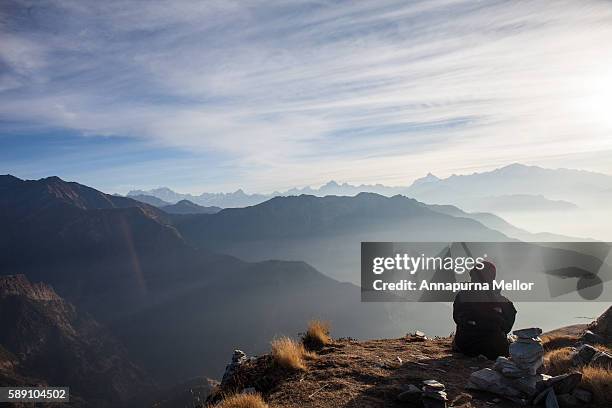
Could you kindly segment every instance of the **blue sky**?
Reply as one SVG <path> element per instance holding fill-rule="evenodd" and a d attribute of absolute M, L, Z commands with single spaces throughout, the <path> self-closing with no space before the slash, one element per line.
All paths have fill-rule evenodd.
<path fill-rule="evenodd" d="M 10 1 L 4 0 L 0 8 L 0 171 L 31 179 L 55 174 L 112 192 L 165 185 L 181 191 L 273 191 L 298 186 L 322 184 L 328 180 L 403 185 L 430 171 L 440 176 L 484 170 L 515 162 L 553 167 L 572 167 L 612 173 L 612 46 L 612 4 L 604 1 L 512 1 L 382 1 L 370 2 L 316 1 L 267 2 L 263 1 Z"/>

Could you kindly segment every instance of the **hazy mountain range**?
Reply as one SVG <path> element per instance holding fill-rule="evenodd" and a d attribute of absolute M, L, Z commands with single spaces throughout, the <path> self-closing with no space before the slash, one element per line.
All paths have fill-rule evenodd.
<path fill-rule="evenodd" d="M 331 181 L 318 188 L 307 187 L 301 188 L 293 188 L 289 190 L 281 192 L 274 192 L 270 194 L 247 194 L 242 189 L 229 193 L 203 193 L 199 195 L 185 194 L 178 193 L 166 187 L 162 187 L 146 191 L 140 190 L 133 190 L 128 192 L 127 196 L 157 206 L 166 205 L 177 202 L 181 200 L 187 200 L 205 206 L 216 206 L 224 208 L 228 208 L 243 207 L 258 204 L 271 198 L 278 196 L 295 196 L 304 194 L 308 195 L 323 196 L 329 195 L 352 196 L 356 195 L 361 192 L 371 192 L 383 195 L 389 196 L 402 193 L 406 188 L 400 187 L 389 187 L 381 184 L 371 185 L 353 185 L 346 183 L 340 184 L 334 181 Z M 161 200 L 161 202 L 155 200 L 157 199 Z"/>
<path fill-rule="evenodd" d="M 215 213 L 221 210 L 222 208 L 214 206 L 207 207 L 196 204 L 193 202 L 186 199 L 183 199 L 173 204 L 151 195 L 138 194 L 128 196 L 128 197 L 141 202 L 147 204 L 157 207 L 163 210 L 164 212 L 172 214 L 190 214 L 211 213 Z"/>
<path fill-rule="evenodd" d="M 303 194 L 319 196 L 333 195 L 352 196 L 362 192 L 369 192 L 390 196 L 398 194 L 437 204 L 468 204 L 465 209 L 494 211 L 499 208 L 524 210 L 527 208 L 546 211 L 571 209 L 576 207 L 575 202 L 590 203 L 612 189 L 612 176 L 580 170 L 562 169 L 547 169 L 536 166 L 528 166 L 520 164 L 512 164 L 492 171 L 462 175 L 455 175 L 442 179 L 430 173 L 407 186 L 390 187 L 381 184 L 369 185 L 354 185 L 332 181 L 318 188 L 306 187 L 268 194 L 247 194 L 241 189 L 231 193 L 212 193 L 208 192 L 197 195 L 177 193 L 167 187 L 163 187 L 147 191 L 135 190 L 129 192 L 127 196 L 158 206 L 185 200 L 204 206 L 216 206 L 224 208 L 241 207 L 257 204 L 277 196 L 294 196 Z M 155 203 L 151 200 L 154 197 L 163 201 Z"/>
<path fill-rule="evenodd" d="M 354 196 L 362 192 L 376 193 L 386 196 L 401 195 L 431 204 L 454 205 L 470 212 L 488 212 L 500 215 L 515 225 L 529 231 L 552 231 L 566 235 L 612 240 L 612 221 L 608 222 L 612 183 L 612 176 L 580 170 L 562 169 L 550 169 L 519 164 L 512 164 L 492 171 L 462 175 L 454 175 L 441 179 L 430 173 L 407 186 L 388 187 L 380 184 L 370 185 L 351 185 L 347 183 L 340 184 L 332 181 L 318 188 L 305 187 L 269 194 L 248 194 L 241 190 L 231 193 L 204 193 L 200 195 L 181 194 L 164 187 L 148 191 L 129 191 L 128 196 L 155 205 L 162 206 L 152 200 L 160 199 L 169 203 L 185 200 L 204 206 L 215 206 L 223 208 L 235 208 L 255 205 L 275 197 L 297 196 L 303 194 L 322 197 L 327 195 Z"/>
<path fill-rule="evenodd" d="M 201 206 L 194 203 L 188 200 L 181 200 L 175 204 L 171 204 L 158 207 L 165 212 L 171 214 L 213 214 L 219 212 L 222 208 L 213 206 L 209 207 Z"/>
<path fill-rule="evenodd" d="M 239 346 L 252 353 L 267 350 L 269 340 L 279 334 L 294 334 L 303 329 L 304 322 L 316 317 L 333 321 L 337 335 L 361 337 L 396 336 L 406 330 L 407 321 L 415 305 L 402 305 L 402 317 L 392 316 L 384 305 L 361 304 L 359 287 L 331 279 L 303 262 L 268 261 L 252 264 L 227 255 L 218 255 L 184 238 L 169 215 L 156 208 L 131 199 L 109 195 L 79 184 L 65 182 L 55 177 L 32 181 L 24 181 L 11 176 L 0 176 L 0 224 L 3 232 L 0 236 L 0 275 L 24 274 L 30 282 L 51 284 L 56 292 L 83 313 L 89 314 L 118 339 L 127 351 L 126 363 L 139 367 L 161 385 L 168 385 L 198 375 L 219 376 L 233 349 Z M 436 304 L 428 318 L 447 315 L 446 307 Z M 425 325 L 427 318 L 410 319 L 417 325 Z M 18 376 L 23 368 L 17 367 L 14 371 Z M 107 402 L 115 400 L 108 394 Z"/>
<path fill-rule="evenodd" d="M 515 238 L 537 240 L 543 237 L 517 228 L 491 213 L 469 213 L 450 205 L 431 205 L 399 195 L 388 197 L 373 193 L 360 193 L 353 197 L 304 195 L 277 197 L 247 208 L 230 208 L 207 214 L 174 214 L 130 198 L 109 195 L 83 185 L 53 177 L 37 180 L 24 180 L 8 175 L 0 177 L 0 273 L 7 282 L 20 282 L 20 290 L 3 291 L 0 317 L 21 336 L 0 335 L 0 378 L 54 380 L 53 367 L 61 366 L 67 378 L 85 377 L 115 385 L 94 396 L 86 383 L 79 384 L 80 397 L 99 400 L 101 406 L 118 406 L 137 396 L 120 392 L 133 386 L 135 395 L 152 383 L 162 388 L 202 375 L 218 378 L 233 349 L 239 347 L 252 354 L 267 351 L 270 339 L 278 335 L 299 333 L 310 318 L 332 321 L 335 335 L 362 338 L 397 337 L 418 327 L 433 335 L 447 335 L 452 329 L 452 318 L 446 303 L 361 303 L 359 287 L 351 283 L 359 280 L 359 242 L 364 241 L 507 241 Z M 52 343 L 50 334 L 39 344 L 41 329 L 60 330 L 61 344 Z M 61 357 L 93 352 L 82 364 L 67 364 Z M 31 350 L 30 344 L 42 345 L 38 355 L 34 351 L 31 358 L 21 358 L 19 346 Z M 193 210 L 191 203 L 182 203 L 178 205 Z M 61 360 L 44 359 L 52 354 Z M 91 377 L 84 368 L 92 366 Z"/>
<path fill-rule="evenodd" d="M 206 216 L 186 216 L 175 219 L 174 225 L 186 239 L 199 245 L 216 251 L 233 255 L 245 260 L 256 261 L 267 259 L 304 260 L 329 276 L 342 281 L 359 282 L 360 241 L 396 242 L 479 241 L 491 242 L 518 239 L 526 241 L 572 241 L 578 239 L 551 234 L 533 234 L 515 227 L 495 215 L 487 213 L 467 213 L 454 206 L 428 205 L 403 196 L 387 197 L 372 193 L 361 193 L 354 197 L 338 196 L 317 197 L 305 195 L 274 198 L 258 205 L 244 208 L 225 209 L 215 214 Z"/>
<path fill-rule="evenodd" d="M 612 176 L 582 170 L 564 169 L 548 169 L 535 166 L 527 166 L 520 164 L 513 164 L 492 171 L 467 175 L 453 175 L 447 178 L 441 179 L 431 175 L 414 182 L 405 192 L 410 196 L 426 202 L 451 203 L 459 205 L 469 210 L 478 205 L 483 198 L 488 200 L 492 197 L 509 197 L 516 196 L 524 201 L 518 203 L 519 209 L 523 210 L 523 203 L 530 199 L 536 204 L 545 200 L 564 200 L 570 203 L 588 207 L 599 202 L 604 192 L 612 186 Z M 502 200 L 504 205 L 512 204 Z M 546 206 L 547 211 L 554 209 Z"/>

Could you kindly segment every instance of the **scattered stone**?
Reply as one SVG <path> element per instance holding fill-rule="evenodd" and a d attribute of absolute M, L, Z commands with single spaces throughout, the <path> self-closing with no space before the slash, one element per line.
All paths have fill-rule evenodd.
<path fill-rule="evenodd" d="M 422 392 L 419 388 L 411 384 L 406 387 L 406 389 L 397 395 L 397 400 L 401 402 L 416 403 L 421 400 Z"/>
<path fill-rule="evenodd" d="M 528 399 L 522 398 L 508 397 L 507 399 L 513 402 L 519 406 L 526 406 L 530 405 L 530 401 Z"/>
<path fill-rule="evenodd" d="M 485 369 L 474 372 L 470 377 L 468 386 L 477 389 L 494 393 L 521 405 L 525 405 L 544 387 L 543 382 L 551 377 L 544 374 L 537 374 L 538 369 L 542 366 L 544 351 L 540 335 L 543 331 L 539 328 L 528 328 L 514 331 L 511 337 L 514 341 L 509 346 L 509 358 L 503 357 L 497 358 L 492 370 Z"/>
<path fill-rule="evenodd" d="M 597 320 L 589 325 L 589 330 L 596 334 L 603 336 L 608 342 L 612 341 L 612 306 L 610 306 Z"/>
<path fill-rule="evenodd" d="M 546 398 L 547 394 L 552 391 L 552 388 L 547 388 L 542 391 L 536 396 L 535 397 L 532 402 L 532 405 L 536 406 L 537 405 Z"/>
<path fill-rule="evenodd" d="M 492 402 L 496 403 L 500 403 L 502 400 L 499 398 L 494 398 L 493 397 Z"/>
<path fill-rule="evenodd" d="M 445 391 L 445 385 L 441 383 L 436 380 L 423 380 L 422 395 L 422 403 L 425 408 L 446 408 L 447 394 Z"/>
<path fill-rule="evenodd" d="M 605 344 L 608 342 L 606 338 L 589 330 L 586 330 L 584 334 L 580 337 L 579 341 L 583 343 L 590 344 Z"/>
<path fill-rule="evenodd" d="M 445 400 L 441 400 L 429 398 L 424 398 L 423 397 L 422 402 L 424 408 L 447 408 L 447 405 Z"/>
<path fill-rule="evenodd" d="M 559 408 L 559 406 L 554 390 L 550 390 L 547 394 L 546 396 L 545 403 L 546 408 Z"/>
<path fill-rule="evenodd" d="M 571 408 L 575 407 L 582 406 L 582 403 L 576 398 L 573 395 L 569 394 L 562 394 L 556 396 L 559 406 L 563 408 Z"/>
<path fill-rule="evenodd" d="M 583 388 L 576 388 L 572 393 L 572 394 L 575 398 L 581 402 L 586 403 L 590 403 L 592 399 L 592 394 L 590 391 L 582 389 Z"/>
<path fill-rule="evenodd" d="M 407 341 L 414 342 L 419 342 L 428 340 L 428 339 L 425 333 L 421 331 L 416 331 L 413 333 L 408 333 L 405 337 Z"/>
<path fill-rule="evenodd" d="M 444 391 L 445 389 L 445 385 L 441 383 L 436 380 L 425 380 L 421 383 L 423 383 L 424 387 L 434 390 Z"/>
<path fill-rule="evenodd" d="M 573 358 L 574 364 L 580 365 L 585 364 L 589 364 L 594 355 L 598 353 L 598 350 L 594 347 L 588 344 L 583 344 L 577 348 Z"/>
<path fill-rule="evenodd" d="M 528 397 L 532 397 L 541 389 L 545 388 L 544 381 L 552 377 L 544 374 L 537 374 L 535 375 L 531 375 L 516 379 L 511 380 L 511 384 L 516 388 L 522 392 Z"/>
<path fill-rule="evenodd" d="M 469 394 L 465 393 L 461 393 L 451 402 L 451 406 L 462 406 L 465 404 L 469 404 L 472 400 L 472 396 Z"/>
<path fill-rule="evenodd" d="M 612 355 L 602 351 L 595 353 L 590 362 L 590 365 L 595 366 L 597 366 L 605 368 L 612 369 Z"/>
<path fill-rule="evenodd" d="M 519 337 L 513 342 L 526 343 L 541 343 L 542 341 L 540 337 L 527 338 Z"/>
<path fill-rule="evenodd" d="M 578 372 L 572 372 L 548 378 L 544 380 L 544 386 L 548 387 L 552 387 L 557 395 L 565 394 L 570 393 L 577 387 L 581 380 L 582 374 Z"/>
<path fill-rule="evenodd" d="M 540 341 L 533 340 L 529 342 L 515 342 L 509 345 L 509 349 L 511 360 L 515 363 L 517 367 L 526 371 L 531 375 L 535 375 L 538 369 L 543 363 L 544 350 Z"/>
<path fill-rule="evenodd" d="M 438 391 L 436 392 L 424 392 L 422 395 L 423 398 L 431 398 L 444 401 L 447 401 L 447 393 L 444 391 Z"/>
<path fill-rule="evenodd" d="M 512 333 L 519 338 L 534 338 L 539 337 L 540 334 L 542 334 L 542 329 L 540 328 L 528 328 L 524 329 L 514 330 Z"/>
<path fill-rule="evenodd" d="M 472 373 L 469 378 L 467 388 L 482 390 L 494 393 L 502 396 L 519 398 L 523 396 L 522 392 L 514 387 L 511 382 L 498 372 L 488 368 L 486 368 Z"/>
<path fill-rule="evenodd" d="M 559 408 L 560 404 L 564 407 L 571 408 L 579 406 L 591 397 L 590 393 L 576 388 L 581 380 L 583 374 L 576 372 L 568 373 L 552 377 L 542 373 L 538 374 L 538 370 L 543 364 L 544 351 L 540 335 L 543 331 L 537 327 L 513 331 L 516 340 L 509 345 L 509 357 L 497 357 L 492 369 L 484 369 L 473 372 L 470 377 L 466 388 L 477 389 L 493 393 L 512 401 L 519 405 L 524 406 L 531 404 L 536 405 L 543 403 L 548 408 Z M 584 345 L 574 351 L 574 357 L 584 364 L 583 360 L 591 361 L 597 355 L 603 364 L 612 364 L 612 356 L 603 352 L 599 352 L 591 346 Z"/>
<path fill-rule="evenodd" d="M 503 356 L 499 356 L 496 360 L 495 365 L 494 363 L 493 369 L 501 373 L 506 377 L 513 378 L 519 378 L 529 374 L 520 368 L 511 360 Z"/>
<path fill-rule="evenodd" d="M 224 386 L 232 377 L 238 368 L 239 367 L 246 362 L 250 360 L 243 351 L 239 350 L 234 350 L 230 364 L 227 365 L 221 381 L 221 386 Z"/>

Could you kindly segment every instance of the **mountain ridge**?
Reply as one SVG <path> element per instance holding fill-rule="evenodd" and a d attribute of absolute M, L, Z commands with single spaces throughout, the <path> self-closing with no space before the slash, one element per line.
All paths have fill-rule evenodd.
<path fill-rule="evenodd" d="M 127 349 L 131 359 L 163 386 L 203 374 L 210 377 L 217 377 L 225 364 L 223 354 L 231 343 L 251 344 L 254 353 L 268 345 L 260 340 L 281 332 L 297 330 L 296 323 L 315 317 L 338 321 L 341 332 L 367 337 L 380 333 L 396 333 L 403 324 L 390 316 L 383 305 L 364 306 L 360 304 L 359 287 L 335 281 L 303 262 L 272 261 L 249 263 L 228 255 L 218 254 L 188 242 L 172 223 L 174 219 L 160 210 L 130 199 L 120 202 L 130 207 L 113 207 L 104 195 L 99 202 L 72 195 L 50 194 L 46 184 L 56 187 L 57 179 L 42 179 L 34 182 L 18 181 L 0 198 L 0 225 L 5 233 L 0 236 L 0 269 L 2 276 L 19 270 L 31 281 L 50 283 L 60 296 L 108 327 Z M 60 190 L 92 192 L 66 183 Z M 444 313 L 441 307 L 431 313 Z M 269 303 L 261 303 L 262 298 L 269 299 Z M 196 352 L 202 359 L 193 359 Z"/>
<path fill-rule="evenodd" d="M 339 183 L 332 180 L 316 188 L 309 186 L 301 188 L 293 188 L 283 191 L 277 191 L 267 194 L 260 193 L 248 194 L 239 189 L 232 193 L 212 193 L 208 192 L 197 195 L 177 193 L 167 187 L 162 187 L 150 190 L 131 190 L 126 196 L 142 194 L 152 195 L 167 201 L 177 201 L 181 199 L 187 199 L 201 205 L 214 205 L 224 208 L 236 207 L 257 204 L 275 196 L 299 195 L 304 194 L 324 196 L 325 195 L 355 195 L 361 192 L 373 192 L 383 195 L 392 196 L 398 194 L 405 195 L 419 199 L 417 195 L 422 193 L 421 189 L 426 189 L 436 185 L 444 185 L 476 177 L 493 178 L 500 176 L 513 176 L 522 178 L 528 174 L 545 175 L 549 176 L 559 172 L 561 177 L 570 177 L 583 176 L 598 180 L 597 184 L 607 185 L 608 189 L 612 188 L 612 176 L 597 172 L 584 170 L 563 168 L 551 169 L 538 166 L 530 166 L 518 163 L 513 163 L 493 170 L 468 174 L 453 174 L 445 178 L 439 178 L 430 172 L 425 176 L 414 180 L 411 184 L 404 186 L 388 186 L 381 184 L 365 184 L 355 185 L 348 183 Z M 239 201 L 232 201 L 233 196 L 237 197 Z M 439 205 L 444 202 L 435 202 Z"/>
<path fill-rule="evenodd" d="M 132 363 L 123 347 L 107 329 L 63 299 L 49 286 L 41 282 L 31 283 L 24 275 L 0 276 L 0 323 L 3 329 L 0 335 L 0 348 L 12 356 L 7 359 L 8 363 L 0 364 L 0 384 L 5 385 L 29 384 L 70 385 L 71 393 L 71 403 L 75 406 L 86 406 L 91 403 L 103 407 L 130 406 L 134 396 L 152 391 L 153 382 L 140 368 Z"/>
<path fill-rule="evenodd" d="M 261 261 L 266 259 L 303 260 L 329 276 L 341 281 L 357 283 L 359 279 L 358 266 L 360 242 L 365 241 L 395 242 L 414 241 L 507 241 L 512 239 L 502 233 L 488 228 L 477 220 L 466 216 L 456 217 L 433 210 L 416 200 L 399 195 L 388 197 L 373 193 L 360 193 L 355 196 L 330 196 L 320 197 L 309 195 L 275 197 L 261 204 L 243 208 L 225 209 L 215 214 L 183 216 L 175 219 L 174 224 L 183 237 L 197 246 L 205 247 L 217 252 L 229 254 L 250 261 Z"/>
<path fill-rule="evenodd" d="M 188 200 L 184 199 L 175 204 L 171 204 L 165 205 L 160 207 L 160 209 L 167 213 L 174 214 L 213 214 L 218 212 L 222 210 L 222 208 L 214 206 L 205 207 L 194 203 Z"/>

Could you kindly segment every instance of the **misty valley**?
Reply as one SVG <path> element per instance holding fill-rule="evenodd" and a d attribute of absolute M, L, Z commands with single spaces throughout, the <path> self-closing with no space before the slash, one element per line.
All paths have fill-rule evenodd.
<path fill-rule="evenodd" d="M 424 203 L 403 195 L 386 196 L 366 191 L 350 196 L 280 195 L 248 207 L 207 209 L 194 203 L 160 201 L 153 205 L 133 198 L 107 194 L 84 185 L 54 177 L 28 181 L 8 175 L 0 176 L 0 274 L 0 322 L 5 329 L 0 334 L 1 380 L 22 385 L 38 381 L 69 384 L 75 401 L 100 401 L 101 405 L 120 406 L 157 400 L 174 387 L 197 378 L 220 378 L 234 348 L 241 348 L 251 355 L 265 353 L 272 338 L 300 333 L 311 318 L 332 322 L 335 336 L 364 339 L 397 338 L 419 329 L 432 336 L 447 336 L 454 329 L 449 301 L 428 303 L 410 302 L 361 303 L 359 280 L 360 242 L 365 241 L 454 241 L 519 242 L 554 237 L 561 241 L 578 239 L 566 236 L 534 233 L 512 225 L 492 213 L 470 213 L 454 206 Z M 520 325 L 534 323 L 549 329 L 582 321 L 580 316 L 597 316 L 607 304 L 570 302 L 544 308 L 532 303 L 518 303 Z"/>

